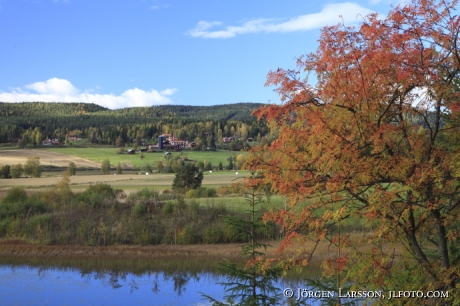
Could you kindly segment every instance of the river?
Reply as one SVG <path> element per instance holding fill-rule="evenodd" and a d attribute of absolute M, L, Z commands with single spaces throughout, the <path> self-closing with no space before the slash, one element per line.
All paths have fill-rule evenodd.
<path fill-rule="evenodd" d="M 42 258 L 10 258 L 0 258 L 0 305 L 175 305 L 212 305 L 209 301 L 203 299 L 202 292 L 220 301 L 225 294 L 224 287 L 218 283 L 226 282 L 226 277 L 215 270 L 215 263 L 209 262 L 207 268 L 205 259 L 200 262 L 187 262 L 188 268 L 184 269 L 183 262 L 175 264 L 175 259 L 168 263 L 163 260 L 157 264 L 153 261 L 147 261 L 143 259 L 118 259 L 114 260 L 100 259 L 90 261 L 73 258 L 64 259 Z M 283 280 L 276 284 L 281 290 L 287 286 L 298 287 L 298 281 L 293 280 L 289 281 Z M 287 306 L 288 301 L 282 298 Z"/>

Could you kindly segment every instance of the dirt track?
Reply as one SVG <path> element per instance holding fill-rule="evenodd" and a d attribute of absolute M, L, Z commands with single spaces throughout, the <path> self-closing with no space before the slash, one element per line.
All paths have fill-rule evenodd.
<path fill-rule="evenodd" d="M 28 157 L 37 156 L 40 158 L 40 164 L 47 166 L 63 167 L 67 167 L 70 162 L 74 162 L 77 168 L 100 168 L 100 163 L 95 162 L 85 159 L 70 155 L 42 150 L 19 149 L 15 150 L 0 150 L 0 165 L 14 165 L 20 163 L 24 165 Z"/>

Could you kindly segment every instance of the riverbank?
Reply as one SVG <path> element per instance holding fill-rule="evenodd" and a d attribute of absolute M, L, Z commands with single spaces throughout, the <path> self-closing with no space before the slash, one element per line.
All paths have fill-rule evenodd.
<path fill-rule="evenodd" d="M 93 257 L 143 257 L 147 258 L 154 257 L 166 257 L 179 256 L 202 257 L 237 258 L 241 258 L 241 244 L 211 244 L 181 245 L 164 244 L 160 245 L 141 246 L 125 245 L 101 246 L 83 246 L 61 245 L 49 245 L 33 244 L 27 243 L 21 240 L 9 240 L 5 239 L 0 241 L 0 257 L 5 256 L 21 256 L 28 257 L 32 256 L 61 257 L 70 256 Z M 267 255 L 273 255 L 275 247 L 267 249 Z"/>
<path fill-rule="evenodd" d="M 14 256 L 23 257 L 32 257 L 36 256 L 45 257 L 72 257 L 76 256 L 83 257 L 107 257 L 122 258 L 126 257 L 133 258 L 169 258 L 173 257 L 196 258 L 200 258 L 204 259 L 208 258 L 243 259 L 241 253 L 241 247 L 245 243 L 203 244 L 190 244 L 186 245 L 172 244 L 146 245 L 148 246 L 134 245 L 85 246 L 75 245 L 49 245 L 29 243 L 25 241 L 17 239 L 0 239 L 0 257 Z M 316 245 L 314 254 L 310 262 L 313 264 L 320 264 L 323 260 L 336 256 L 336 248 L 331 246 L 326 240 Z M 263 251 L 267 257 L 277 257 L 281 241 L 266 241 L 267 249 Z M 392 245 L 388 244 L 381 249 L 397 256 L 402 254 L 402 246 L 397 244 Z M 294 244 L 284 249 L 283 255 L 293 255 L 299 249 L 298 245 Z M 361 245 L 358 249 L 362 252 L 370 252 L 372 245 Z M 314 242 L 303 244 L 304 249 L 314 248 Z M 342 255 L 347 254 L 351 249 L 351 247 L 342 247 Z M 353 235 L 353 240 L 358 241 L 358 235 Z"/>
<path fill-rule="evenodd" d="M 234 243 L 228 244 L 162 245 L 138 246 L 127 245 L 109 246 L 83 246 L 61 245 L 44 245 L 27 243 L 21 240 L 0 239 L 0 265 L 40 267 L 50 267 L 66 269 L 70 268 L 85 271 L 128 271 L 136 273 L 144 273 L 148 271 L 162 271 L 166 272 L 185 271 L 196 273 L 204 271 L 218 273 L 221 265 L 225 260 L 236 263 L 244 264 L 246 260 L 241 254 L 241 244 Z M 296 271 L 288 271 L 288 278 L 293 279 L 300 279 L 307 276 L 321 276 L 320 260 L 312 260 L 311 264 L 302 272 Z M 268 257 L 275 257 L 280 241 L 270 241 L 269 246 L 265 251 Z"/>

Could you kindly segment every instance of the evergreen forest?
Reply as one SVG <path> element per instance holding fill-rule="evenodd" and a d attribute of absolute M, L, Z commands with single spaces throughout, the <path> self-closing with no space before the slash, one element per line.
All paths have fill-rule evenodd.
<path fill-rule="evenodd" d="M 256 109 L 263 105 L 259 103 L 240 103 L 228 105 L 203 106 L 166 105 L 147 107 L 136 107 L 111 110 L 92 103 L 65 103 L 33 102 L 11 103 L 0 102 L 0 144 L 13 143 L 21 147 L 41 145 L 43 140 L 50 139 L 57 139 L 60 144 L 68 142 L 67 135 L 73 135 L 93 144 L 122 146 L 127 143 L 147 144 L 156 142 L 157 136 L 163 134 L 171 134 L 180 140 L 195 141 L 198 145 L 197 149 L 223 146 L 223 137 L 232 137 L 236 139 L 245 140 L 252 138 L 259 141 L 269 133 L 269 127 L 262 121 L 258 121 L 250 114 Z M 234 146 L 233 149 L 239 150 L 241 146 Z"/>

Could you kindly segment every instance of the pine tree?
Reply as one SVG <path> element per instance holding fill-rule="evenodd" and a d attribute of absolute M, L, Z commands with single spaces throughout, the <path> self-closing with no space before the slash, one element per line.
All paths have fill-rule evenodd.
<path fill-rule="evenodd" d="M 255 208 L 263 202 L 257 199 L 261 195 L 257 193 L 256 187 L 247 192 L 249 209 L 246 211 L 248 218 L 228 217 L 226 221 L 231 226 L 241 231 L 241 235 L 243 239 L 248 239 L 248 243 L 242 246 L 242 255 L 247 259 L 247 263 L 243 266 L 234 263 L 228 262 L 221 264 L 221 272 L 227 276 L 227 282 L 221 283 L 228 294 L 224 297 L 224 302 L 219 301 L 206 294 L 202 294 L 204 297 L 212 302 L 214 306 L 243 305 L 251 306 L 266 305 L 281 305 L 281 294 L 280 289 L 275 286 L 276 281 L 282 276 L 282 267 L 266 267 L 265 252 L 267 245 L 257 241 L 255 233 L 261 228 L 265 226 L 261 219 L 261 212 Z"/>

